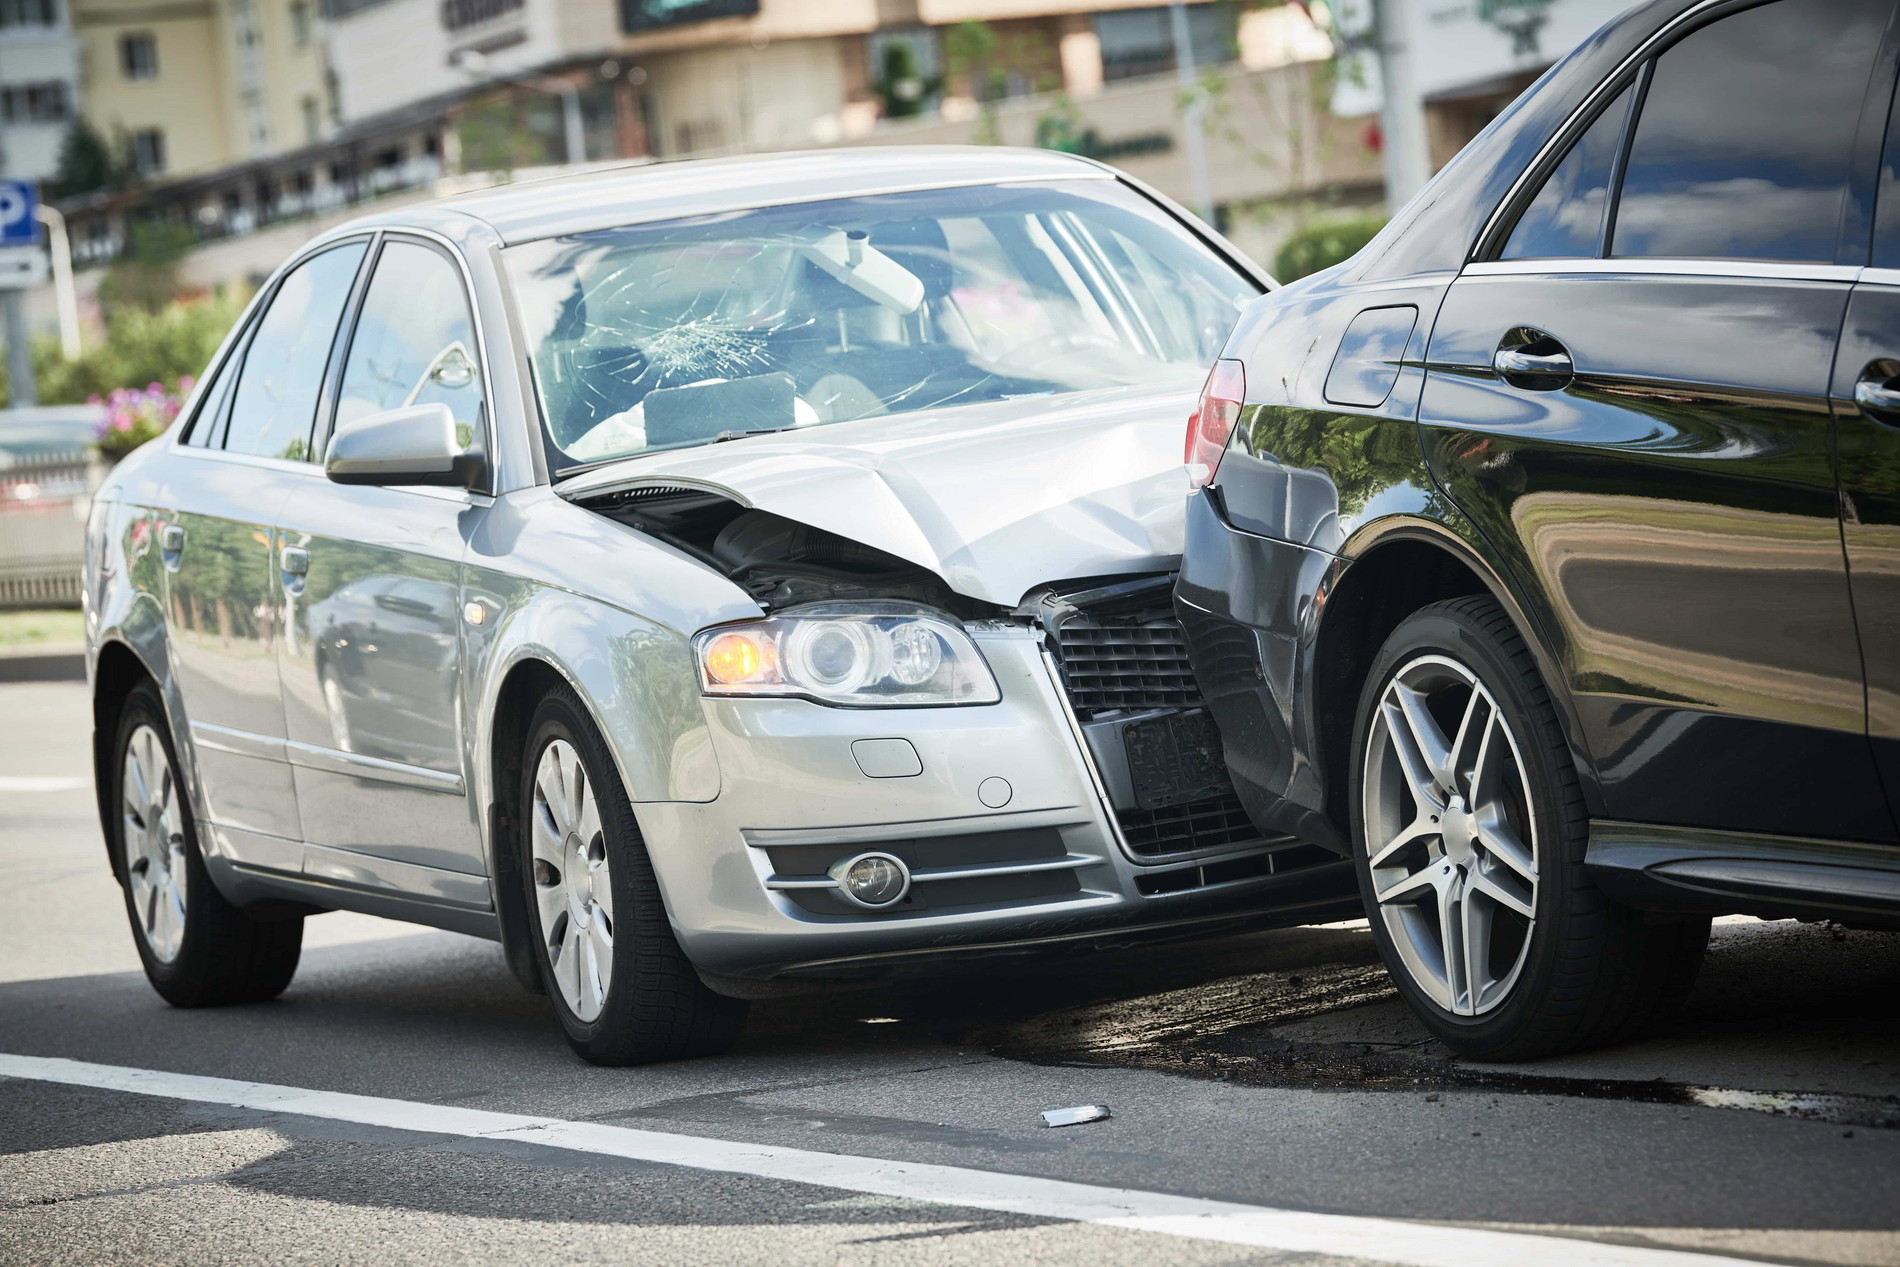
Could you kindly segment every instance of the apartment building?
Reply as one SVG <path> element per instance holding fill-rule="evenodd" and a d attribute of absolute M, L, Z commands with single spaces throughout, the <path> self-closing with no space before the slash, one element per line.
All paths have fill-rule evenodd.
<path fill-rule="evenodd" d="M 62 144 L 79 110 L 79 45 L 71 26 L 65 0 L 0 0 L 0 174 L 43 181 L 55 173 Z"/>
<path fill-rule="evenodd" d="M 134 221 L 157 218 L 188 226 L 209 248 L 188 275 L 204 283 L 258 275 L 300 239 L 376 197 L 422 197 L 557 165 L 861 143 L 879 137 L 1051 144 L 1115 159 L 1185 197 L 1182 119 L 1172 77 L 1177 52 L 1166 5 L 1124 0 L 320 0 L 151 0 L 55 0 L 75 5 L 73 24 L 83 45 L 82 96 L 89 119 L 130 146 L 144 180 L 67 203 L 79 263 L 107 263 L 126 247 Z M 1220 65 L 1241 75 L 1267 75 L 1329 56 L 1332 46 L 1297 5 L 1261 9 L 1197 0 L 1186 8 L 1195 63 Z M 1283 196 L 1297 184 L 1296 163 L 1271 173 L 1254 164 L 1221 181 L 1221 199 L 1241 203 Z M 1350 143 L 1352 198 L 1376 198 L 1376 164 Z"/>
<path fill-rule="evenodd" d="M 332 122 L 326 103 L 326 70 L 314 0 L 83 0 L 63 0 L 73 6 L 72 23 L 81 45 L 81 91 L 86 117 L 103 135 L 124 145 L 139 175 L 150 182 L 186 177 L 321 142 Z"/>

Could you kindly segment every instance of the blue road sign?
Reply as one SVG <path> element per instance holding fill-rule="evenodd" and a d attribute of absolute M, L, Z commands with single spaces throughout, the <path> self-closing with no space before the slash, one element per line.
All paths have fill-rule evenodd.
<path fill-rule="evenodd" d="M 39 239 L 39 226 L 35 213 L 37 201 L 37 184 L 27 180 L 0 179 L 0 246 L 34 245 Z"/>

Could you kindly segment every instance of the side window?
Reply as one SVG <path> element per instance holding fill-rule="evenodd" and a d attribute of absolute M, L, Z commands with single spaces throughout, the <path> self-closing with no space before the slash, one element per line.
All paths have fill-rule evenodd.
<path fill-rule="evenodd" d="M 252 336 L 237 383 L 223 447 L 230 451 L 295 460 L 309 459 L 309 437 L 326 366 L 345 303 L 367 244 L 354 242 L 322 253 L 304 262 L 284 278 Z"/>
<path fill-rule="evenodd" d="M 1869 263 L 1875 268 L 1900 269 L 1900 91 L 1896 91 L 1890 112 L 1879 182 L 1873 249 Z"/>
<path fill-rule="evenodd" d="M 1892 10 L 1891 0 L 1776 0 L 1722 19 L 1692 33 L 1658 57 L 1631 144 L 1615 216 L 1611 254 L 1620 256 L 1695 257 L 1833 263 L 1853 161 L 1854 138 L 1871 72 Z"/>
<path fill-rule="evenodd" d="M 219 367 L 215 377 L 206 385 L 192 419 L 184 443 L 197 447 L 216 447 L 230 392 L 230 385 L 236 375 L 236 367 L 241 358 L 241 348 L 232 352 Z"/>
<path fill-rule="evenodd" d="M 336 415 L 338 425 L 380 411 L 412 404 L 442 402 L 452 410 L 462 444 L 471 443 L 481 416 L 483 399 L 472 318 L 459 270 L 444 253 L 419 243 L 394 239 L 385 246 L 379 257 L 350 343 Z"/>
<path fill-rule="evenodd" d="M 1599 255 L 1610 186 L 1633 91 L 1626 87 L 1593 122 L 1550 175 L 1516 224 L 1501 253 L 1501 258 L 1587 258 Z"/>

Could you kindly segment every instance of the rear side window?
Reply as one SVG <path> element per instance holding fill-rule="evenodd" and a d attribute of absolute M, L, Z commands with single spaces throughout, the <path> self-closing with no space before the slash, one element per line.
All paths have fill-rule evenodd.
<path fill-rule="evenodd" d="M 1833 262 L 1852 170 L 1855 133 L 1874 62 L 1893 9 L 1891 0 L 1777 0 L 1727 17 L 1691 33 L 1657 59 L 1631 142 L 1612 231 L 1611 255 Z"/>
<path fill-rule="evenodd" d="M 284 277 L 252 336 L 237 383 L 223 447 L 230 451 L 294 460 L 308 460 L 312 425 L 326 366 L 341 316 L 367 245 L 358 241 L 325 251 L 302 263 Z"/>
<path fill-rule="evenodd" d="M 1625 88 L 1575 143 L 1523 213 L 1501 253 L 1503 258 L 1560 258 L 1595 257 L 1601 249 L 1604 222 L 1615 165 L 1622 140 L 1633 88 Z"/>

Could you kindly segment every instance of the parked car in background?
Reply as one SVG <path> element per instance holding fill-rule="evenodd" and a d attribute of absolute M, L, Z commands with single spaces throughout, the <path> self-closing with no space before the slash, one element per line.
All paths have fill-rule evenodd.
<path fill-rule="evenodd" d="M 1267 278 L 1177 207 L 1100 165 L 1045 153 L 987 148 L 836 152 L 654 167 L 517 186 L 353 222 L 314 240 L 261 291 L 170 434 L 117 467 L 91 519 L 86 586 L 102 819 L 147 972 L 162 995 L 183 1006 L 270 997 L 291 979 L 306 913 L 346 907 L 499 939 L 523 984 L 547 990 L 573 1047 L 589 1060 L 618 1064 L 714 1051 L 732 1040 L 744 1002 L 779 977 L 861 975 L 940 959 L 1139 933 L 1176 936 L 1267 916 L 1291 923 L 1353 909 L 1350 869 L 1327 850 L 1254 828 L 1236 802 L 1188 669 L 1170 599 L 1186 494 L 1178 431 L 1208 360 Z"/>
<path fill-rule="evenodd" d="M 0 410 L 0 609 L 75 605 L 79 598 L 80 570 L 91 484 L 96 470 L 90 451 L 105 411 L 96 405 L 22 407 Z"/>
<path fill-rule="evenodd" d="M 1688 986 L 1715 912 L 1900 924 L 1900 430 L 1900 127 L 1891 127 L 1900 33 L 1892 0 L 1666 1 L 1609 23 L 1511 106 L 1352 261 L 1254 302 L 1216 364 L 1188 440 L 1196 481 L 1176 602 L 1241 797 L 1262 831 L 1288 831 L 1353 859 L 1374 934 L 1404 998 L 1440 1039 L 1470 1057 L 1522 1059 L 1635 1034 Z"/>

